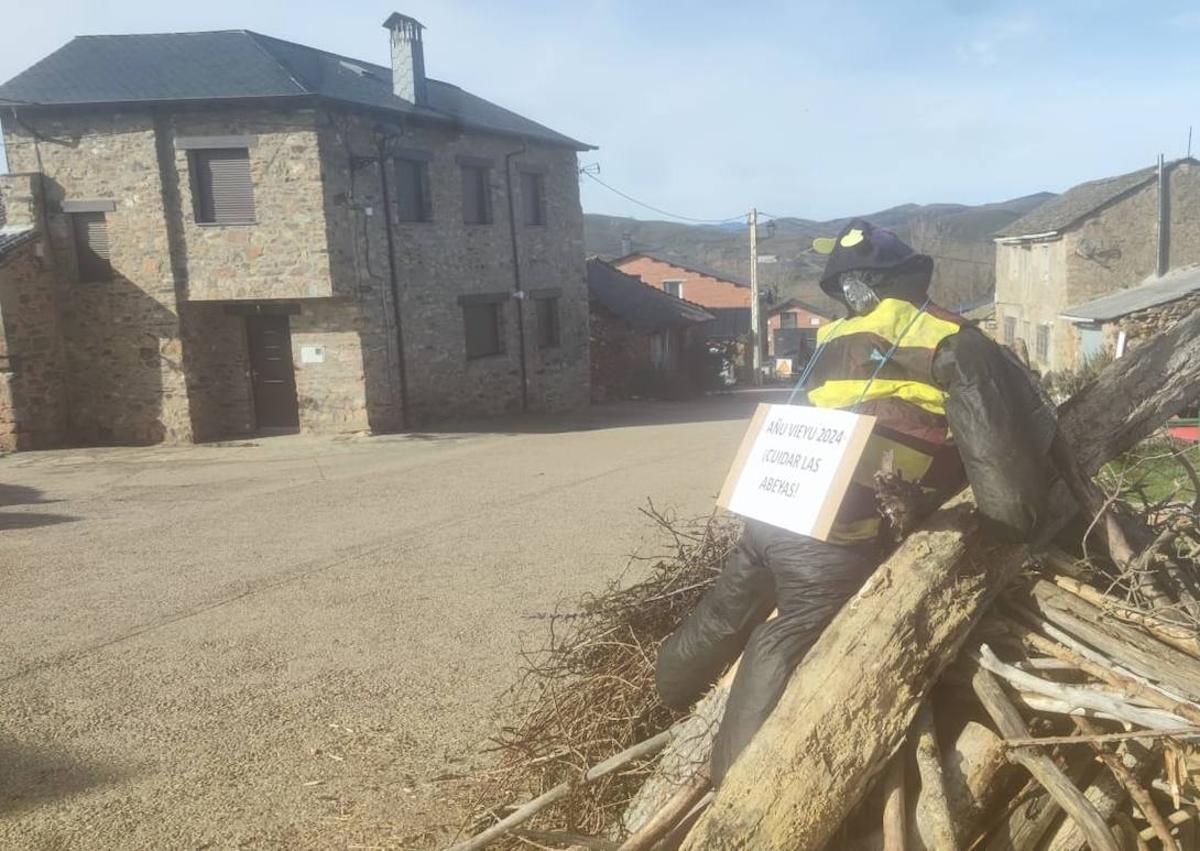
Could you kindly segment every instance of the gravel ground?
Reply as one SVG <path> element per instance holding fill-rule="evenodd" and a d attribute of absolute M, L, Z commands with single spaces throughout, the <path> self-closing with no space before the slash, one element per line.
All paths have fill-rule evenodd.
<path fill-rule="evenodd" d="M 771 394 L 740 393 L 688 403 L 631 403 L 599 407 L 572 418 L 469 426 L 427 434 L 336 440 L 284 437 L 218 445 L 24 453 L 0 461 L 0 847 L 29 849 L 302 848 L 434 848 L 447 839 L 462 819 L 469 775 L 488 766 L 479 748 L 504 717 L 496 698 L 515 679 L 521 645 L 537 645 L 545 625 L 528 617 L 620 575 L 633 548 L 653 546 L 653 532 L 636 510 L 648 497 L 687 516 L 709 510 L 753 405 Z"/>

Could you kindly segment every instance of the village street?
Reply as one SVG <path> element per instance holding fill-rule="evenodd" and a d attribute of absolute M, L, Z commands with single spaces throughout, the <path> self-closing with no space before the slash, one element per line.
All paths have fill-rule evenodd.
<path fill-rule="evenodd" d="M 520 648 L 538 644 L 546 623 L 529 617 L 618 577 L 634 547 L 653 549 L 654 531 L 637 510 L 648 498 L 685 516 L 709 511 L 753 404 L 773 394 L 748 392 L 683 403 L 630 403 L 602 406 L 567 419 L 489 424 L 471 429 L 344 440 L 286 437 L 212 446 L 94 449 L 22 454 L 0 459 L 0 782 L 0 847 L 59 848 L 88 835 L 88 848 L 433 847 L 441 836 L 434 826 L 459 818 L 465 784 L 455 776 L 487 764 L 477 751 L 503 718 L 496 699 L 518 674 Z"/>

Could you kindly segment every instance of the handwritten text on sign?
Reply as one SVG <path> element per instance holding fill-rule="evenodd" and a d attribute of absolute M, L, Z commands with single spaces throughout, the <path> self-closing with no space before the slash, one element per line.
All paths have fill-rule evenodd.
<path fill-rule="evenodd" d="M 800 406 L 763 404 L 757 409 L 717 503 L 734 513 L 815 538 L 826 539 L 874 423 L 874 418 L 841 411 Z"/>

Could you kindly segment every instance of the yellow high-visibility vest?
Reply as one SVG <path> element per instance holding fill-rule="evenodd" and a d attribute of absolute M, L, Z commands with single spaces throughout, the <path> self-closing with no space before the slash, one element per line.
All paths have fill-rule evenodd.
<path fill-rule="evenodd" d="M 961 330 L 966 321 L 936 306 L 921 307 L 900 299 L 886 298 L 870 313 L 827 325 L 818 330 L 818 352 L 807 381 L 809 403 L 822 408 L 851 409 L 878 418 L 835 522 L 830 541 L 849 544 L 871 541 L 879 535 L 881 520 L 875 500 L 874 475 L 884 467 L 885 457 L 890 452 L 892 469 L 927 492 L 946 491 L 947 496 L 966 482 L 961 460 L 951 440 L 945 414 L 946 393 L 932 381 L 932 362 L 940 342 Z"/>

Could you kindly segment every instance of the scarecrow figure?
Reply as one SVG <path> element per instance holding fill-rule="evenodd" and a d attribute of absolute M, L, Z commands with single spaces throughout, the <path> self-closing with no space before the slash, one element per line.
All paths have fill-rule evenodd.
<path fill-rule="evenodd" d="M 797 403 L 874 415 L 876 424 L 826 542 L 749 519 L 716 584 L 659 651 L 657 685 L 664 703 L 684 709 L 704 694 L 738 656 L 742 657 L 713 748 L 712 771 L 715 786 L 774 708 L 792 672 L 845 602 L 855 593 L 901 537 L 969 481 L 985 526 L 1008 539 L 1042 544 L 1061 527 L 1064 507 L 1073 505 L 1049 458 L 1056 427 L 1055 414 L 1025 368 L 1008 352 L 962 318 L 930 302 L 928 291 L 934 262 L 888 231 L 856 218 L 834 239 L 815 240 L 814 249 L 830 255 L 819 285 L 846 306 L 848 316 L 819 330 L 818 346 L 791 397 Z"/>

